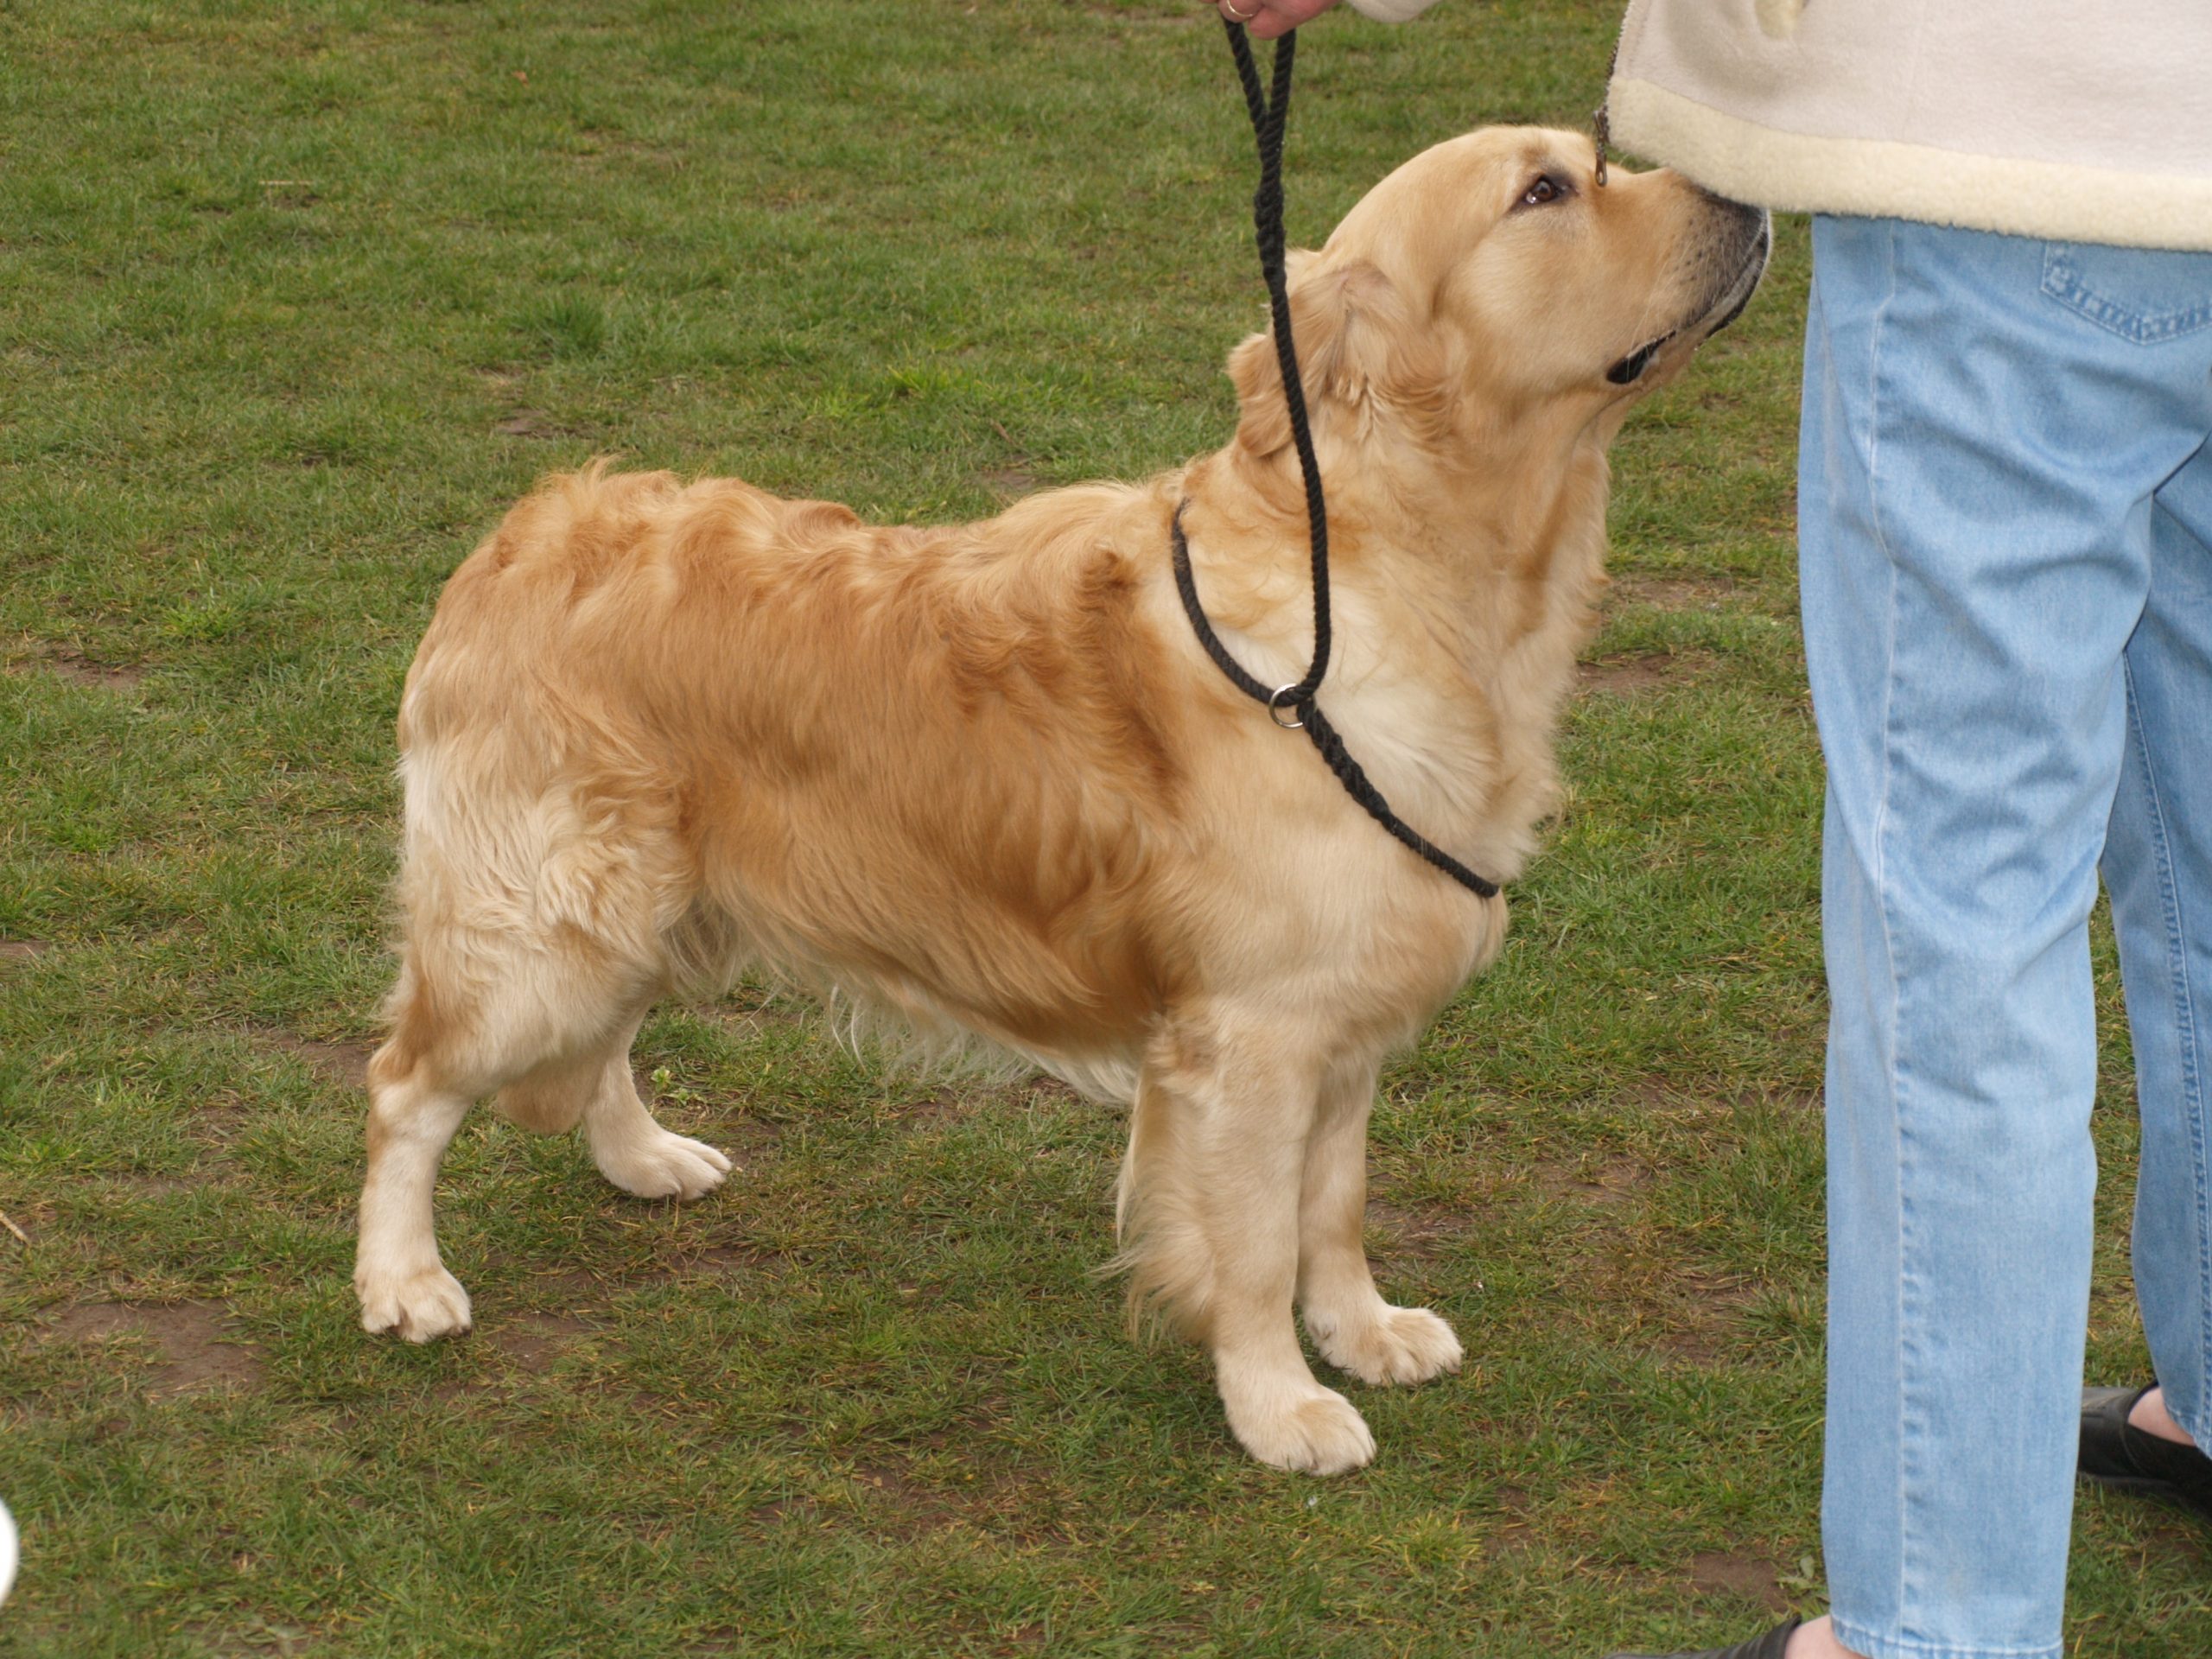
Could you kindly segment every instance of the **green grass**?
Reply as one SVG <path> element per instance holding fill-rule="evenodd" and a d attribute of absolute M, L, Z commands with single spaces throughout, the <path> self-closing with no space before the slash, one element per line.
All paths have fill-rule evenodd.
<path fill-rule="evenodd" d="M 1231 412 L 1220 360 L 1262 314 L 1245 226 L 1250 142 L 1211 16 L 1184 1 L 885 0 L 866 7 L 775 0 L 0 1 L 0 1206 L 31 1242 L 0 1234 L 0 1480 L 27 1551 L 0 1649 L 12 1655 L 1582 1655 L 1748 1635 L 1782 1596 L 1816 1607 L 1821 1287 L 1815 749 L 1803 693 L 1789 521 L 1805 237 L 1786 224 L 1769 290 L 1681 385 L 1637 416 L 1617 451 L 1615 600 L 1564 741 L 1572 795 L 1516 903 L 1506 955 L 1385 1081 L 1371 1240 L 1388 1288 L 1446 1312 L 1469 1344 L 1465 1374 L 1413 1392 L 1354 1389 L 1384 1446 L 1372 1470 L 1322 1483 L 1255 1468 L 1229 1440 L 1198 1356 L 1128 1342 L 1105 1261 L 1118 1122 L 1056 1089 L 887 1079 L 779 1005 L 664 1009 L 639 1046 L 672 1125 L 732 1149 L 744 1173 L 696 1207 L 637 1205 L 602 1184 L 578 1146 L 472 1120 L 442 1185 L 446 1255 L 476 1296 L 477 1333 L 423 1351 L 362 1337 L 347 1283 L 362 1103 L 352 1080 L 390 971 L 380 919 L 395 840 L 391 720 L 404 665 L 446 574 L 535 476 L 602 452 L 925 520 L 981 514 L 1033 485 L 1149 472 L 1222 440 Z M 1414 29 L 1335 19 L 1308 31 L 1289 154 L 1293 239 L 1313 241 L 1391 164 L 1483 120 L 1581 121 L 1599 98 L 1612 0 L 1453 0 Z M 2077 1524 L 2072 1652 L 2148 1659 L 2212 1649 L 2202 1541 L 2158 1513 L 2090 1497 Z M 2101 944 L 2109 1086 L 2093 1369 L 2141 1373 L 2123 1245 L 2133 1141 L 2115 974 Z"/>

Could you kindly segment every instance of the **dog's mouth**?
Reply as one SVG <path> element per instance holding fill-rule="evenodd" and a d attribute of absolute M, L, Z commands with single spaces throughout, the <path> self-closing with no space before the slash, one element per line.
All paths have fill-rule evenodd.
<path fill-rule="evenodd" d="M 1618 385 L 1630 385 L 1640 378 L 1657 353 L 1675 338 L 1678 331 L 1671 331 L 1645 344 L 1617 361 L 1605 372 L 1606 381 Z"/>
<path fill-rule="evenodd" d="M 1702 338 L 1708 340 L 1737 321 L 1748 306 L 1763 279 L 1772 250 L 1771 217 L 1762 213 L 1757 236 L 1739 271 L 1715 306 L 1718 318 L 1704 329 Z"/>
<path fill-rule="evenodd" d="M 1694 343 L 1701 344 L 1732 324 L 1745 309 L 1759 285 L 1772 250 L 1771 218 L 1762 213 L 1758 218 L 1757 233 L 1738 267 L 1708 300 L 1698 320 L 1656 337 L 1614 362 L 1605 372 L 1605 380 L 1618 386 L 1632 385 L 1644 375 L 1656 355 L 1687 332 L 1695 335 Z"/>

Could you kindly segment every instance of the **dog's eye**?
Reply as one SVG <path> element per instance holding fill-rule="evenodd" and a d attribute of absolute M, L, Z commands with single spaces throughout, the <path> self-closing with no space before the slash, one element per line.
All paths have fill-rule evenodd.
<path fill-rule="evenodd" d="M 1516 207 L 1536 207 L 1565 200 L 1573 194 L 1571 187 L 1564 181 L 1553 175 L 1541 175 L 1529 185 L 1519 199 Z"/>

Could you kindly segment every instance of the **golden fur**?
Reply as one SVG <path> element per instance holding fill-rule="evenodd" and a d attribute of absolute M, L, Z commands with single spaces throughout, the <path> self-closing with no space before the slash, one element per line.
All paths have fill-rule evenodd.
<path fill-rule="evenodd" d="M 1383 1302 L 1361 1250 L 1365 1126 L 1376 1071 L 1500 946 L 1506 907 L 1467 893 L 1397 845 L 1347 797 L 1302 736 L 1279 729 L 1205 658 L 1173 592 L 1168 524 L 1180 501 L 1205 603 L 1239 659 L 1269 684 L 1294 679 L 1311 648 L 1304 506 L 1268 338 L 1255 336 L 1230 359 L 1243 414 L 1229 446 L 1144 484 L 1052 490 L 983 523 L 936 529 L 873 527 L 837 505 L 781 500 L 741 482 L 589 471 L 551 480 L 517 507 L 450 580 L 410 675 L 398 721 L 405 785 L 404 946 L 388 1040 L 374 1058 L 358 1281 L 366 1326 L 422 1340 L 467 1325 L 467 1297 L 438 1260 L 429 1208 L 437 1158 L 474 1098 L 545 1133 L 583 1125 L 601 1170 L 632 1192 L 692 1198 L 721 1181 L 727 1160 L 653 1123 L 633 1087 L 626 1050 L 650 1004 L 762 963 L 934 1027 L 976 1032 L 1134 1108 L 1118 1217 L 1134 1296 L 1212 1348 L 1231 1429 L 1263 1461 L 1325 1473 L 1368 1461 L 1374 1444 L 1350 1402 L 1313 1380 L 1298 1346 L 1294 1304 L 1325 1357 L 1369 1382 L 1417 1382 L 1459 1363 L 1459 1344 L 1436 1315 Z M 1322 705 L 1403 817 L 1479 871 L 1511 880 L 1554 794 L 1552 730 L 1601 583 L 1607 447 L 1627 409 L 1750 293 L 1766 246 L 1763 219 L 1659 172 L 1596 185 L 1586 139 L 1516 129 L 1476 133 L 1428 150 L 1384 181 L 1293 274 L 1297 334 L 1330 499 L 1337 647 Z M 1605 371 L 1660 335 L 1669 340 L 1630 385 Z"/>

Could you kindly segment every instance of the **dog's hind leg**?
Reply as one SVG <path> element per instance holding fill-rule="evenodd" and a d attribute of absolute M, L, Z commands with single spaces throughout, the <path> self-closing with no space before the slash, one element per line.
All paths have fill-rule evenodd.
<path fill-rule="evenodd" d="M 1134 1306 L 1154 1305 L 1186 1334 L 1211 1347 L 1230 1429 L 1253 1457 L 1274 1466 L 1326 1475 L 1360 1466 L 1374 1457 L 1373 1436 L 1348 1400 L 1314 1380 L 1300 1347 L 1293 1311 L 1299 1266 L 1300 1189 L 1323 1070 L 1300 1034 L 1270 1025 L 1216 1018 L 1180 1021 L 1152 1045 L 1140 1082 L 1121 1200 Z"/>
<path fill-rule="evenodd" d="M 626 1049 L 653 989 L 649 971 L 594 950 L 546 950 L 543 938 L 519 929 L 476 930 L 416 923 L 391 1004 L 393 1033 L 370 1064 L 367 1173 L 361 1199 L 355 1281 L 365 1328 L 422 1342 L 469 1327 L 468 1295 L 441 1262 L 434 1229 L 433 1197 L 439 1161 L 474 1100 L 495 1094 L 501 1113 L 529 1129 L 554 1134 L 591 1121 L 616 1084 L 628 1090 Z"/>
<path fill-rule="evenodd" d="M 454 1051 L 411 1052 L 398 1034 L 372 1060 L 368 1175 L 362 1194 L 355 1284 L 362 1303 L 364 1329 L 423 1342 L 469 1328 L 470 1299 L 439 1257 L 431 1205 L 438 1163 L 474 1097 L 493 1091 L 500 1115 L 537 1133 L 559 1134 L 582 1124 L 600 1170 L 615 1185 L 640 1197 L 694 1198 L 720 1185 L 732 1166 L 711 1147 L 661 1129 L 642 1106 L 630 1070 L 627 1051 L 639 1019 L 625 1017 L 613 1038 L 582 1036 L 575 1052 L 518 1071 L 529 1052 L 546 1040 L 543 1028 L 531 1033 L 530 1044 L 457 1065 Z"/>
<path fill-rule="evenodd" d="M 621 772 L 552 774 L 553 734 L 578 739 L 572 717 L 526 697 L 499 720 L 496 687 L 478 687 L 474 718 L 485 727 L 472 741 L 414 742 L 405 753 L 405 849 L 398 893 L 405 925 L 403 969 L 390 1006 L 393 1033 L 372 1065 L 369 1147 L 355 1278 L 365 1328 L 423 1340 L 468 1326 L 468 1298 L 440 1262 L 431 1215 L 437 1164 L 472 1101 L 496 1093 L 502 1113 L 525 1128 L 555 1134 L 583 1123 L 600 1167 L 631 1192 L 692 1196 L 717 1182 L 728 1166 L 709 1149 L 660 1131 L 644 1113 L 627 1071 L 627 1049 L 646 1008 L 671 983 L 671 929 L 690 904 L 685 862 L 665 794 L 633 789 Z M 402 731 L 458 717 L 413 684 L 402 709 Z"/>
<path fill-rule="evenodd" d="M 551 976 L 531 971 L 534 955 L 509 935 L 418 926 L 413 930 L 391 1004 L 393 1031 L 368 1068 L 367 1170 L 360 1201 L 354 1279 L 365 1329 L 422 1343 L 470 1328 L 471 1311 L 467 1293 L 442 1264 L 435 1234 L 434 1190 L 441 1160 L 474 1100 L 527 1079 L 535 1086 L 518 1090 L 508 1114 L 532 1128 L 555 1128 L 560 1114 L 557 1090 L 546 1086 L 561 1068 L 549 1060 L 569 1045 L 576 1017 L 552 991 Z"/>
<path fill-rule="evenodd" d="M 639 1094 L 628 1057 L 640 1020 L 632 1019 L 607 1045 L 543 1067 L 500 1090 L 495 1103 L 501 1114 L 524 1128 L 545 1134 L 564 1133 L 582 1123 L 596 1165 L 610 1183 L 639 1198 L 693 1199 L 719 1185 L 732 1167 L 729 1159 L 711 1147 L 663 1129 L 651 1116 Z"/>
<path fill-rule="evenodd" d="M 415 1045 L 397 1033 L 372 1058 L 368 1071 L 372 1103 L 367 1131 L 368 1169 L 360 1200 L 355 1285 L 362 1309 L 362 1327 L 373 1333 L 390 1331 L 418 1344 L 470 1328 L 471 1314 L 468 1294 L 442 1262 L 435 1236 L 433 1198 L 438 1164 L 471 1103 L 471 1095 L 441 1071 Z"/>
<path fill-rule="evenodd" d="M 596 1165 L 607 1181 L 639 1198 L 695 1199 L 721 1185 L 733 1166 L 729 1159 L 714 1147 L 663 1128 L 652 1117 L 639 1094 L 630 1065 L 626 1042 L 602 1067 L 596 1087 L 582 1113 L 583 1128 Z"/>
<path fill-rule="evenodd" d="M 1376 1077 L 1376 1065 L 1364 1063 L 1333 1069 L 1322 1088 L 1317 1120 L 1307 1148 L 1300 1208 L 1298 1298 L 1307 1331 L 1327 1362 L 1371 1383 L 1414 1383 L 1459 1367 L 1462 1348 L 1447 1322 L 1427 1309 L 1396 1307 L 1385 1301 L 1375 1286 L 1362 1241 L 1367 1188 L 1366 1134 Z"/>

